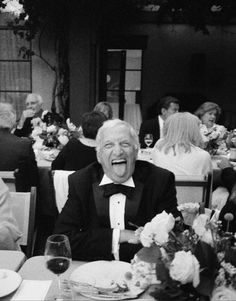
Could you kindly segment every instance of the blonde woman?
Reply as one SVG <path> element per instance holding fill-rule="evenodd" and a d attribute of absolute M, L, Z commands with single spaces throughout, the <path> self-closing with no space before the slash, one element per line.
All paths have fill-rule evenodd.
<path fill-rule="evenodd" d="M 203 142 L 199 129 L 200 123 L 199 119 L 194 115 L 187 112 L 176 113 L 168 117 L 164 124 L 163 133 L 163 138 L 158 140 L 154 147 L 152 157 L 153 155 L 153 160 L 156 165 L 171 171 L 176 175 L 203 175 L 209 172 L 212 172 L 212 164 L 210 154 L 201 148 Z"/>

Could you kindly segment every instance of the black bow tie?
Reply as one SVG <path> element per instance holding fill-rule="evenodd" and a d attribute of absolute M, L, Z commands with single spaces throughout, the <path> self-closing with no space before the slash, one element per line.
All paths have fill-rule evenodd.
<path fill-rule="evenodd" d="M 113 195 L 118 193 L 122 193 L 122 194 L 126 195 L 126 197 L 130 199 L 132 195 L 133 190 L 134 192 L 134 187 L 124 186 L 126 185 L 119 184 L 109 183 L 111 184 L 107 184 L 103 186 L 102 186 L 104 190 L 104 197 L 108 198 Z"/>

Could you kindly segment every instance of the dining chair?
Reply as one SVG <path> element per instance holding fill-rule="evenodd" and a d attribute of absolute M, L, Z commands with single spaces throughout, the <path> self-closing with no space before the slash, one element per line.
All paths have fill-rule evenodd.
<path fill-rule="evenodd" d="M 52 173 L 54 190 L 55 194 L 56 205 L 59 213 L 60 213 L 65 204 L 67 200 L 68 194 L 69 185 L 68 184 L 68 176 L 76 171 L 60 170 L 54 170 L 50 173 Z"/>
<path fill-rule="evenodd" d="M 212 184 L 212 173 L 209 173 L 205 175 L 192 175 L 176 176 L 175 179 L 175 183 L 176 187 L 178 204 L 180 204 L 190 202 L 194 202 L 203 203 L 206 208 L 210 207 L 211 206 Z"/>
<path fill-rule="evenodd" d="M 35 222 L 36 200 L 36 187 L 31 187 L 31 192 L 10 192 L 10 196 L 12 211 L 15 218 L 18 224 L 19 228 L 22 233 L 22 237 L 20 238 L 19 243 L 22 249 L 28 258 L 32 256 L 33 254 L 36 235 Z"/>
<path fill-rule="evenodd" d="M 0 171 L 0 176 L 4 182 L 8 187 L 10 192 L 11 190 L 12 192 L 16 191 L 15 180 L 16 182 L 15 176 L 15 172 L 13 171 Z"/>

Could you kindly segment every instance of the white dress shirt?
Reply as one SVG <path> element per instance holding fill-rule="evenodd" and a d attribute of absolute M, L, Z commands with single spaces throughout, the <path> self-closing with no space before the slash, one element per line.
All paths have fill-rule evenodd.
<path fill-rule="evenodd" d="M 116 260 L 119 260 L 119 246 L 120 230 L 124 230 L 125 228 L 125 224 L 124 220 L 125 210 L 126 197 L 123 193 L 118 193 L 111 196 L 110 195 L 109 202 L 109 211 L 110 223 L 112 230 L 113 228 L 112 248 L 112 252 Z M 99 185 L 100 186 L 102 186 L 107 184 L 114 183 L 113 182 L 105 173 Z M 122 183 L 122 185 L 131 187 L 135 187 L 134 182 L 132 177 L 130 177 L 126 182 Z"/>
<path fill-rule="evenodd" d="M 163 133 L 164 121 L 160 115 L 158 115 L 159 126 L 160 130 L 160 138 L 164 137 L 163 136 Z"/>

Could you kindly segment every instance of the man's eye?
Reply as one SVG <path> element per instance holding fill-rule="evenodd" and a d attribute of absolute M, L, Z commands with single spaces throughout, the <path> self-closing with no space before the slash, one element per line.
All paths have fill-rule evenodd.
<path fill-rule="evenodd" d="M 125 142 L 121 144 L 123 148 L 124 147 L 129 147 L 130 145 L 130 143 L 126 142 Z"/>
<path fill-rule="evenodd" d="M 105 147 L 107 149 L 112 147 L 112 143 L 108 143 L 104 145 L 104 149 Z"/>

